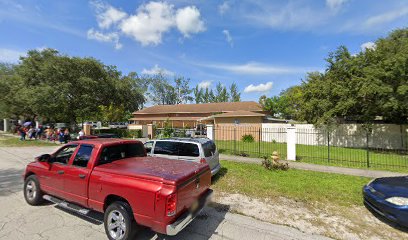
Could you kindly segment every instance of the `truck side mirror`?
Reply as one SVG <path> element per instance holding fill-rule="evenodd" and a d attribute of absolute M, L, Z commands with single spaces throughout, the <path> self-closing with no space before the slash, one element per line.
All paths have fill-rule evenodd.
<path fill-rule="evenodd" d="M 51 158 L 52 158 L 50 154 L 44 154 L 42 155 L 41 155 L 35 158 L 37 161 L 42 162 L 50 162 Z"/>

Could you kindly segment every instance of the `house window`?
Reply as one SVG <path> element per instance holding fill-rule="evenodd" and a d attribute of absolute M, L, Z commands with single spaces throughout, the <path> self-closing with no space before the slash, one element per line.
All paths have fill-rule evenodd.
<path fill-rule="evenodd" d="M 238 119 L 234 119 L 234 123 L 238 125 L 239 123 L 240 125 L 240 120 Z"/>

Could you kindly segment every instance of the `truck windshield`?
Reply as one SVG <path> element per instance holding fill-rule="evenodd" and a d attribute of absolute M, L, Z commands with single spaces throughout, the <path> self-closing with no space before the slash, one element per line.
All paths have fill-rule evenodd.
<path fill-rule="evenodd" d="M 121 144 L 117 145 L 105 147 L 103 148 L 101 155 L 98 165 L 109 163 L 118 160 L 126 158 L 137 157 L 141 157 L 146 156 L 144 146 L 141 144 Z"/>

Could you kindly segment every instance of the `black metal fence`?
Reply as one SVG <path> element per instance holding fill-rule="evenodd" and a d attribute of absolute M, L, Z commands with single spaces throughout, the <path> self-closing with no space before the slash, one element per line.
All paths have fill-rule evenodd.
<path fill-rule="evenodd" d="M 352 134 L 334 129 L 335 130 L 315 129 L 297 129 L 297 141 L 296 152 L 297 160 L 305 162 L 348 167 L 366 168 L 386 170 L 408 170 L 408 165 L 407 136 L 403 133 L 391 137 L 394 139 L 403 138 L 396 144 L 391 144 L 390 136 L 377 134 L 375 131 L 369 130 L 356 131 Z"/>
<path fill-rule="evenodd" d="M 400 133 L 381 130 L 369 131 L 362 130 L 361 126 L 351 126 L 355 129 L 341 128 L 329 130 L 325 128 L 318 129 L 308 126 L 296 126 L 296 155 L 297 161 L 327 165 L 385 170 L 389 170 L 408 171 L 408 133 L 404 128 Z M 282 160 L 287 158 L 287 132 L 286 128 L 266 128 L 261 125 L 223 125 L 225 126 L 215 126 L 213 136 L 220 154 L 227 154 L 251 157 L 259 157 L 270 156 L 276 151 Z M 198 131 L 195 129 L 156 129 L 156 138 L 171 137 L 202 137 L 206 135 L 206 130 Z"/>
<path fill-rule="evenodd" d="M 286 128 L 263 128 L 260 126 L 225 126 L 214 128 L 214 136 L 217 147 L 220 153 L 237 155 L 241 156 L 256 157 L 271 156 L 273 152 L 277 152 L 281 159 L 286 159 Z"/>

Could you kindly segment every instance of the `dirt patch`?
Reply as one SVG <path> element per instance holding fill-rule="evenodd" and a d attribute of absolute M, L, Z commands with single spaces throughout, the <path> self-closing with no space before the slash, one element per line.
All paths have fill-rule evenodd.
<path fill-rule="evenodd" d="M 364 207 L 355 206 L 345 207 L 323 205 L 318 203 L 305 203 L 282 197 L 270 199 L 254 199 L 241 194 L 230 194 L 217 192 L 214 196 L 213 201 L 222 204 L 230 205 L 229 211 L 238 213 L 256 218 L 268 222 L 294 227 L 306 233 L 310 233 L 323 235 L 337 239 L 345 239 L 349 240 L 362 239 L 408 239 L 408 234 L 384 223 L 378 219 Z"/>

